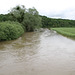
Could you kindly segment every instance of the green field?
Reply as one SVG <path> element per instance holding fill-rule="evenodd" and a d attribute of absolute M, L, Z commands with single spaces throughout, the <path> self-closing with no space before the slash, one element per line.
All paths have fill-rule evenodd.
<path fill-rule="evenodd" d="M 75 38 L 75 28 L 52 28 L 52 30 L 54 30 L 63 35 L 69 37 Z"/>

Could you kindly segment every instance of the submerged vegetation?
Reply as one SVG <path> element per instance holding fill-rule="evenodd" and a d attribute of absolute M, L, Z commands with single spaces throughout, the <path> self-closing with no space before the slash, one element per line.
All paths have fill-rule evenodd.
<path fill-rule="evenodd" d="M 51 28 L 54 30 L 63 35 L 68 37 L 75 38 L 75 28 Z"/>

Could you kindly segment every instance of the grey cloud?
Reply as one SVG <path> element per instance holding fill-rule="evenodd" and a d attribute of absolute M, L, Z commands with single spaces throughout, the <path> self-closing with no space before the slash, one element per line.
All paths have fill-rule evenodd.
<path fill-rule="evenodd" d="M 65 9 L 67 10 L 56 12 L 58 11 L 51 13 L 52 12 L 47 13 L 48 18 L 49 17 L 56 18 L 68 19 L 72 19 L 75 20 L 75 8 L 70 8 L 72 9 Z"/>

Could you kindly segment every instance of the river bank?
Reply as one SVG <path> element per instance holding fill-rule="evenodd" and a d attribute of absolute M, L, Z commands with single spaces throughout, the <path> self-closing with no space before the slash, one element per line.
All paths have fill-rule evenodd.
<path fill-rule="evenodd" d="M 75 39 L 75 28 L 66 28 L 62 27 L 64 28 L 52 28 L 52 30 L 54 30 L 59 33 L 63 35 L 63 36 L 67 36 L 67 37 Z"/>

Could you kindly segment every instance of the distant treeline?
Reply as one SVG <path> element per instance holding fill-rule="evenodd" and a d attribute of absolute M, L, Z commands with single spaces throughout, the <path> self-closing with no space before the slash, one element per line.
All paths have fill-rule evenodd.
<path fill-rule="evenodd" d="M 0 14 L 0 22 L 9 21 L 13 21 L 14 20 L 9 13 L 7 14 Z"/>
<path fill-rule="evenodd" d="M 50 18 L 46 16 L 41 16 L 40 14 L 40 16 L 42 19 L 42 27 L 44 28 L 57 27 L 75 27 L 75 20 L 62 19 L 56 19 Z M 15 21 L 15 19 L 13 19 L 11 15 L 9 13 L 7 14 L 3 15 L 5 14 L 0 14 L 0 22 L 5 21 Z"/>
<path fill-rule="evenodd" d="M 42 27 L 44 28 L 57 27 L 75 27 L 75 20 L 71 20 L 63 19 L 57 19 L 49 18 L 45 16 L 41 16 L 42 18 Z"/>

